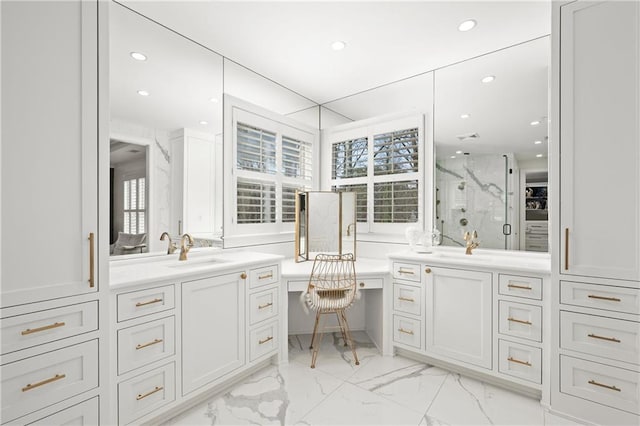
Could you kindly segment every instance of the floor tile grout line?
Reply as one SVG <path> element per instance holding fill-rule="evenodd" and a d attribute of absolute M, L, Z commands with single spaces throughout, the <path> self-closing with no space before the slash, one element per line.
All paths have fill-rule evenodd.
<path fill-rule="evenodd" d="M 446 377 L 445 378 L 441 383 L 434 397 L 431 401 L 424 413 L 423 418 L 427 417 L 427 414 L 437 399 L 444 385 L 447 380 L 451 375 L 451 373 L 447 373 Z"/>
<path fill-rule="evenodd" d="M 313 411 L 317 408 L 325 401 L 337 391 L 343 387 L 348 382 L 344 381 L 339 385 L 332 391 L 326 394 L 325 397 L 320 400 L 316 405 L 311 408 L 302 416 L 298 419 L 296 423 L 303 421 L 305 421 L 305 418 Z"/>

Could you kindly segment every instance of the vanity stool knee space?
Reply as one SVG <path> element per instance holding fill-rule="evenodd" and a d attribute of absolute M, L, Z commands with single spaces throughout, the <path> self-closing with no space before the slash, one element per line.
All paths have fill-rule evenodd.
<path fill-rule="evenodd" d="M 310 349 L 313 349 L 311 368 L 314 368 L 324 332 L 324 326 L 319 327 L 321 316 L 327 314 L 335 314 L 346 346 L 350 347 L 354 357 L 355 364 L 360 365 L 346 317 L 346 309 L 351 306 L 355 298 L 357 287 L 353 254 L 334 255 L 328 254 L 318 254 L 315 259 L 305 296 L 305 303 L 311 308 L 316 310 L 316 315 Z M 320 334 L 317 336 L 318 330 Z"/>

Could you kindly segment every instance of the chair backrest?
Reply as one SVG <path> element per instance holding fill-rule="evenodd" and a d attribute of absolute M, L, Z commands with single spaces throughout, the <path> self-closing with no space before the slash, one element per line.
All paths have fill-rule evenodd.
<path fill-rule="evenodd" d="M 356 277 L 354 259 L 353 253 L 339 255 L 333 254 L 318 254 L 315 258 L 308 285 L 307 294 L 313 295 L 307 300 L 311 307 L 331 308 L 329 307 L 342 308 L 349 306 L 354 300 L 356 293 Z"/>

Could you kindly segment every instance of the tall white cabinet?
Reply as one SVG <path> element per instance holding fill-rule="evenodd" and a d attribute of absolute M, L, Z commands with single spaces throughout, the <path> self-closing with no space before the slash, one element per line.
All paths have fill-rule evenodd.
<path fill-rule="evenodd" d="M 86 424 L 97 423 L 104 376 L 100 379 L 99 352 L 103 344 L 100 316 L 103 309 L 99 276 L 98 153 L 98 2 L 77 1 L 60 2 L 3 1 L 0 5 L 2 70 L 1 147 L 1 289 L 0 326 L 2 334 L 1 374 L 2 388 L 2 422 L 53 424 L 64 419 L 80 421 Z"/>
<path fill-rule="evenodd" d="M 552 355 L 551 409 L 584 421 L 602 424 L 638 424 L 640 420 L 640 2 L 610 1 L 599 2 L 577 1 L 554 5 L 553 16 L 553 94 L 552 192 L 553 276 L 553 329 L 556 333 Z"/>

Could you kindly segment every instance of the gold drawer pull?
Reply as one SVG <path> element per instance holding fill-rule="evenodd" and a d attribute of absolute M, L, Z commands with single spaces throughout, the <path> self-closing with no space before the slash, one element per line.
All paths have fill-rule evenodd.
<path fill-rule="evenodd" d="M 609 297 L 594 295 L 590 294 L 589 293 L 588 298 L 603 300 L 619 302 L 621 302 L 621 299 L 614 297 Z"/>
<path fill-rule="evenodd" d="M 593 334 L 588 334 L 588 338 L 589 337 L 597 339 L 604 340 L 617 343 L 621 343 L 621 340 L 611 337 L 606 337 Z"/>
<path fill-rule="evenodd" d="M 89 242 L 89 278 L 88 280 L 90 289 L 95 286 L 94 274 L 95 276 L 95 261 L 94 232 L 90 233 L 88 238 Z"/>
<path fill-rule="evenodd" d="M 399 332 L 411 335 L 412 335 L 415 333 L 411 330 L 406 330 L 402 328 L 399 328 L 398 330 Z"/>
<path fill-rule="evenodd" d="M 416 301 L 412 298 L 400 297 L 398 297 L 398 300 L 410 302 L 414 302 Z"/>
<path fill-rule="evenodd" d="M 360 282 L 359 285 L 361 288 L 365 287 L 365 283 L 364 282 Z"/>
<path fill-rule="evenodd" d="M 507 321 L 514 322 L 528 325 L 532 325 L 532 322 L 531 322 L 527 320 L 522 320 L 510 317 L 506 319 L 509 320 Z"/>
<path fill-rule="evenodd" d="M 144 302 L 140 302 L 136 303 L 135 307 L 139 307 L 156 303 L 163 302 L 163 299 L 159 298 L 157 298 L 150 301 Z"/>
<path fill-rule="evenodd" d="M 247 278 L 247 274 L 243 272 L 243 273 L 240 274 L 240 278 L 242 279 L 246 279 Z"/>
<path fill-rule="evenodd" d="M 271 302 L 264 304 L 258 306 L 258 309 L 263 309 L 271 306 L 274 304 Z"/>
<path fill-rule="evenodd" d="M 155 339 L 152 341 L 144 344 L 140 344 L 136 345 L 136 350 L 137 350 L 153 345 L 163 342 L 163 339 Z"/>
<path fill-rule="evenodd" d="M 20 335 L 26 335 L 56 328 L 60 327 L 65 326 L 65 322 L 57 322 L 52 324 L 32 329 L 27 329 L 22 331 Z"/>
<path fill-rule="evenodd" d="M 32 384 L 28 384 L 24 387 L 22 388 L 22 392 L 25 392 L 46 384 L 62 379 L 66 377 L 66 374 L 56 374 L 55 376 L 45 380 Z"/>
<path fill-rule="evenodd" d="M 270 341 L 273 340 L 273 336 L 269 336 L 269 337 L 263 340 L 259 340 L 258 344 L 259 343 L 261 345 Z"/>
<path fill-rule="evenodd" d="M 595 381 L 593 380 L 589 380 L 588 383 L 593 385 L 601 387 L 615 391 L 620 392 L 621 392 L 621 389 L 615 386 L 606 385 Z"/>
<path fill-rule="evenodd" d="M 532 287 L 528 286 L 525 286 L 513 284 L 508 284 L 507 288 L 513 288 L 527 290 L 532 290 Z"/>
<path fill-rule="evenodd" d="M 532 365 L 532 364 L 526 361 L 519 360 L 512 357 L 508 357 L 507 359 L 508 361 L 524 365 L 531 367 Z"/>
<path fill-rule="evenodd" d="M 564 268 L 565 270 L 569 270 L 569 228 L 565 228 L 565 263 Z"/>
<path fill-rule="evenodd" d="M 403 268 L 399 268 L 398 273 L 401 274 L 405 274 L 414 275 L 414 271 L 412 270 L 407 270 Z"/>
<path fill-rule="evenodd" d="M 430 273 L 432 272 L 431 268 L 427 267 L 426 269 L 425 267 L 425 273 Z"/>
<path fill-rule="evenodd" d="M 163 390 L 163 387 L 161 386 L 157 386 L 152 390 L 150 391 L 145 394 L 138 394 L 136 398 L 138 401 L 147 397 L 153 394 L 162 390 Z"/>
<path fill-rule="evenodd" d="M 268 274 L 258 276 L 259 281 L 260 280 L 264 279 L 273 278 L 273 272 L 269 272 Z"/>

